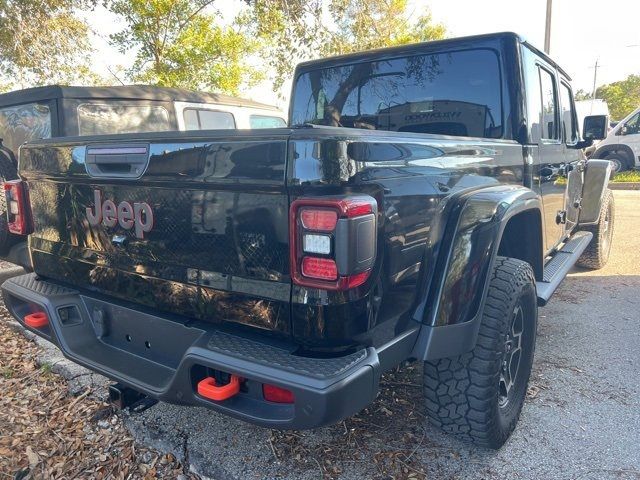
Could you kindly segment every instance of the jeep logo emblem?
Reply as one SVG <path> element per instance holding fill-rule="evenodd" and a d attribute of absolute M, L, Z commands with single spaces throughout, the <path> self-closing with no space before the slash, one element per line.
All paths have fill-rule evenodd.
<path fill-rule="evenodd" d="M 94 192 L 94 210 L 90 207 L 86 207 L 86 213 L 90 226 L 97 226 L 101 223 L 106 227 L 115 227 L 117 223 L 123 228 L 127 230 L 134 228 L 136 237 L 142 239 L 146 233 L 152 229 L 154 221 L 153 212 L 149 204 L 142 202 L 136 202 L 132 204 L 125 201 L 120 202 L 117 206 L 114 201 L 109 199 L 102 201 L 101 191 L 96 189 Z"/>

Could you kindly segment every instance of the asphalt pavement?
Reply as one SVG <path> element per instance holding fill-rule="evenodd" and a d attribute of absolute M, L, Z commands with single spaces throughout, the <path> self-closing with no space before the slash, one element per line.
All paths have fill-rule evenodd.
<path fill-rule="evenodd" d="M 615 191 L 616 219 L 612 256 L 606 268 L 592 272 L 575 269 L 564 282 L 547 307 L 541 309 L 534 368 L 526 403 L 516 430 L 502 450 L 491 451 L 464 444 L 443 434 L 427 424 L 422 413 L 420 365 L 412 365 L 384 377 L 382 394 L 370 408 L 338 425 L 311 431 L 282 433 L 249 425 L 207 410 L 160 404 L 140 414 L 123 414 L 126 426 L 140 442 L 174 454 L 198 474 L 215 479 L 276 478 L 287 479 L 337 478 L 526 479 L 640 479 L 640 191 Z M 100 384 L 100 379 L 74 371 L 75 379 Z M 49 362 L 56 352 L 50 348 L 44 354 Z"/>

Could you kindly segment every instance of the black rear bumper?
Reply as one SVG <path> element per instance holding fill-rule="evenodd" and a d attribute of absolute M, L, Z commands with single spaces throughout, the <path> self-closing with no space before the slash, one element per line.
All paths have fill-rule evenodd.
<path fill-rule="evenodd" d="M 6 280 L 2 287 L 5 303 L 12 315 L 27 328 L 57 345 L 65 356 L 86 367 L 156 399 L 176 404 L 205 406 L 261 426 L 282 429 L 308 429 L 337 422 L 359 411 L 375 399 L 382 370 L 380 356 L 388 353 L 382 361 L 383 367 L 409 357 L 418 330 L 409 332 L 383 349 L 366 348 L 338 358 L 311 358 L 294 355 L 292 346 L 225 332 L 209 324 L 146 312 L 49 281 L 41 280 L 33 273 Z M 212 401 L 197 394 L 197 383 L 212 372 L 237 375 L 245 379 L 241 393 L 223 401 Z M 274 403 L 264 400 L 262 392 L 262 384 L 275 385 L 292 391 L 295 399 L 293 404 Z M 49 319 L 48 326 L 34 329 L 24 325 L 24 317 L 36 310 L 45 310 Z"/>

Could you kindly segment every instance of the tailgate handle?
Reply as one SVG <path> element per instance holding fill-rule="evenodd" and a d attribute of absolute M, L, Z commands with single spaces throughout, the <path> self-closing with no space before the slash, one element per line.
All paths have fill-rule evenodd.
<path fill-rule="evenodd" d="M 103 145 L 91 145 L 87 146 L 85 158 L 85 165 L 88 174 L 93 177 L 124 178 L 139 178 L 143 174 L 147 167 L 149 160 L 149 144 L 127 144 L 121 145 L 105 144 Z"/>
<path fill-rule="evenodd" d="M 215 378 L 211 377 L 208 377 L 197 383 L 197 390 L 198 394 L 208 399 L 216 401 L 224 401 L 238 394 L 240 389 L 240 378 L 235 375 L 231 375 L 229 384 L 218 386 L 217 387 Z"/>

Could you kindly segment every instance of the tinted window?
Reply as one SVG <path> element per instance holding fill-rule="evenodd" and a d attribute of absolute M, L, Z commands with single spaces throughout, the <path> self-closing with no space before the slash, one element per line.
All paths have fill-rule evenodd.
<path fill-rule="evenodd" d="M 563 83 L 560 88 L 561 94 L 562 116 L 562 124 L 565 142 L 571 144 L 578 142 L 577 119 L 571 89 Z"/>
<path fill-rule="evenodd" d="M 167 110 L 163 106 L 150 105 L 96 104 L 85 103 L 78 106 L 79 135 L 123 134 L 128 133 L 164 131 L 172 130 Z"/>
<path fill-rule="evenodd" d="M 185 109 L 183 114 L 185 122 L 185 126 L 186 130 L 202 130 L 225 129 L 236 129 L 235 122 L 233 115 L 231 113 L 219 111 L 203 109 Z"/>
<path fill-rule="evenodd" d="M 282 118 L 270 116 L 262 115 L 250 115 L 250 126 L 252 129 L 267 128 L 275 128 L 282 127 L 286 126 L 286 122 Z"/>
<path fill-rule="evenodd" d="M 10 149 L 17 155 L 19 146 L 23 143 L 30 140 L 51 137 L 51 114 L 50 109 L 47 105 L 31 103 L 17 106 L 7 107 L 0 109 L 0 136 L 3 140 L 3 144 Z"/>
<path fill-rule="evenodd" d="M 478 49 L 438 54 L 415 56 L 318 70 L 303 74 L 297 79 L 293 99 L 292 125 L 307 123 L 358 128 L 497 138 L 503 135 L 500 68 L 497 55 L 493 51 Z"/>
<path fill-rule="evenodd" d="M 542 127 L 541 138 L 546 139 L 559 139 L 557 124 L 557 98 L 554 79 L 553 75 L 545 69 L 539 68 L 540 82 L 542 105 L 542 116 L 541 123 Z"/>

